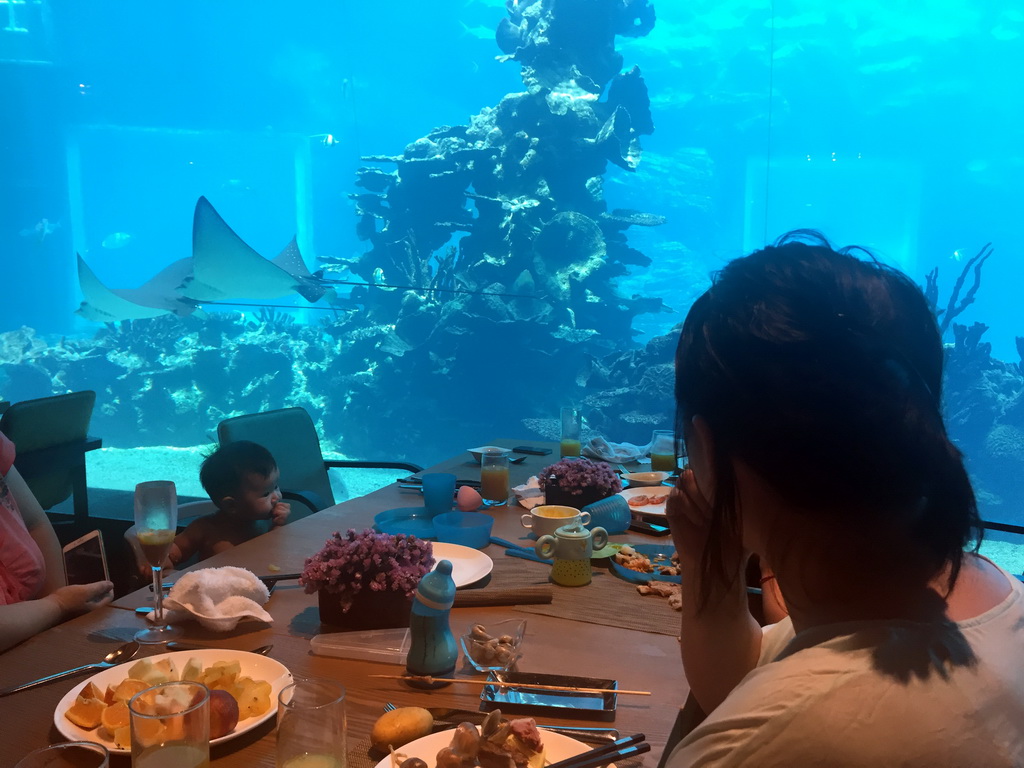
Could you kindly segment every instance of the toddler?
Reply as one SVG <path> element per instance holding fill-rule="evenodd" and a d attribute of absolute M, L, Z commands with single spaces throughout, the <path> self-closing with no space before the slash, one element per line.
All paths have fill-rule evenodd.
<path fill-rule="evenodd" d="M 281 501 L 282 497 L 278 484 L 280 474 L 274 458 L 265 447 L 249 441 L 237 441 L 221 445 L 203 461 L 200 472 L 200 481 L 217 508 L 216 512 L 193 520 L 174 540 L 169 555 L 171 565 L 177 565 L 197 555 L 202 560 L 261 534 L 268 528 L 262 521 L 269 521 L 271 528 L 284 525 L 290 512 L 290 505 Z"/>

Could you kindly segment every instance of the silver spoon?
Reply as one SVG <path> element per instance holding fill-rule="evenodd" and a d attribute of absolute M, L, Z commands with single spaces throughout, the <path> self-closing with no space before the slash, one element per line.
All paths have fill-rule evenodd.
<path fill-rule="evenodd" d="M 140 648 L 139 643 L 133 640 L 108 653 L 103 661 L 74 668 L 29 682 L 0 690 L 0 697 L 39 686 L 54 681 L 74 676 L 86 671 L 109 668 L 129 660 L 137 654 Z"/>

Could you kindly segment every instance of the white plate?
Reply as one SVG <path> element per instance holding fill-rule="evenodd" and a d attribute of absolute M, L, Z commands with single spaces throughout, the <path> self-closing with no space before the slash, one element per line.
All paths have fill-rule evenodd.
<path fill-rule="evenodd" d="M 292 682 L 292 676 L 288 669 L 279 662 L 261 655 L 242 651 L 211 649 L 171 652 L 145 657 L 155 661 L 170 657 L 180 671 L 191 657 L 202 661 L 204 668 L 218 661 L 238 661 L 240 665 L 240 674 L 258 680 L 266 680 L 271 684 L 270 709 L 262 715 L 241 720 L 232 732 L 224 736 L 211 740 L 210 744 L 218 744 L 236 737 L 251 730 L 267 720 L 276 716 L 278 695 L 285 686 Z M 130 754 L 132 750 L 119 748 L 111 741 L 106 741 L 99 736 L 98 729 L 87 730 L 79 727 L 65 717 L 65 713 L 74 703 L 79 693 L 90 680 L 101 690 L 105 691 L 108 685 L 117 683 L 127 678 L 129 670 L 138 658 L 100 672 L 85 680 L 78 682 L 61 700 L 54 710 L 54 723 L 61 734 L 71 741 L 89 741 L 102 744 L 113 754 Z"/>
<path fill-rule="evenodd" d="M 659 471 L 657 472 L 651 471 L 649 472 L 642 472 L 626 473 L 621 476 L 623 480 L 627 481 L 631 487 L 655 487 L 660 485 L 671 476 L 669 472 Z"/>
<path fill-rule="evenodd" d="M 646 487 L 627 488 L 617 494 L 628 500 L 633 497 L 641 495 L 650 496 L 666 496 L 671 492 L 672 488 L 668 486 L 654 486 Z M 665 503 L 654 505 L 630 506 L 630 509 L 645 515 L 665 515 Z"/>
<path fill-rule="evenodd" d="M 490 573 L 493 567 L 493 561 L 489 556 L 478 550 L 468 547 L 450 543 L 432 542 L 434 559 L 438 562 L 443 559 L 449 560 L 453 566 L 452 575 L 456 588 L 474 583 Z"/>
<path fill-rule="evenodd" d="M 418 757 L 426 763 L 428 768 L 435 768 L 437 754 L 441 749 L 450 745 L 454 729 L 434 733 L 416 740 L 395 750 L 408 757 Z M 592 747 L 573 738 L 540 728 L 545 749 L 545 763 L 550 764 L 589 751 Z M 381 760 L 375 768 L 392 768 L 390 755 Z M 615 768 L 613 763 L 608 768 Z"/>

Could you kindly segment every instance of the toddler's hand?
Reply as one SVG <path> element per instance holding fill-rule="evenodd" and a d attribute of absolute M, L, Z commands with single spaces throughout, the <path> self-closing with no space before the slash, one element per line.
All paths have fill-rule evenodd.
<path fill-rule="evenodd" d="M 113 584 L 109 581 L 100 581 L 82 585 L 70 585 L 59 588 L 52 593 L 58 602 L 65 617 L 71 617 L 105 605 L 113 600 Z"/>
<path fill-rule="evenodd" d="M 271 523 L 272 527 L 278 527 L 285 524 L 290 513 L 290 504 L 282 502 L 278 502 L 274 506 L 271 513 Z"/>

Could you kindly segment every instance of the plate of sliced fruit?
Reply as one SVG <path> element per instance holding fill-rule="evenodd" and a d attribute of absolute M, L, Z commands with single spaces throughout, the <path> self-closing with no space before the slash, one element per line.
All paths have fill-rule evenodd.
<path fill-rule="evenodd" d="M 69 690 L 54 709 L 54 722 L 59 732 L 71 741 L 89 741 L 103 744 L 111 754 L 130 754 L 131 748 L 128 702 L 134 695 L 149 687 L 170 681 L 190 680 L 202 683 L 210 689 L 211 745 L 227 741 L 249 731 L 276 715 L 278 693 L 293 680 L 291 674 L 280 662 L 255 653 L 216 649 L 203 649 L 158 654 L 103 670 Z"/>

